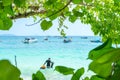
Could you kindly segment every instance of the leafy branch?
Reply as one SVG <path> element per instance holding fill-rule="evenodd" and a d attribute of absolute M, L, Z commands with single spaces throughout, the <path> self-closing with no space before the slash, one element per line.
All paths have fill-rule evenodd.
<path fill-rule="evenodd" d="M 60 12 L 66 8 L 72 1 L 73 0 L 70 0 L 65 6 L 54 13 L 50 15 L 49 14 L 46 18 L 49 17 L 50 17 Z M 45 18 L 41 18 L 42 19 L 40 19 L 36 22 L 32 24 L 26 26 L 30 26 L 34 25 L 38 23 L 43 19 Z"/>
<path fill-rule="evenodd" d="M 10 17 L 10 19 L 16 19 L 21 18 L 25 18 L 29 16 L 33 16 L 39 14 L 43 14 L 47 11 L 43 10 L 40 10 L 42 11 L 36 12 L 32 11 L 23 13 L 22 15 L 22 13 L 18 13 L 18 14 Z"/>

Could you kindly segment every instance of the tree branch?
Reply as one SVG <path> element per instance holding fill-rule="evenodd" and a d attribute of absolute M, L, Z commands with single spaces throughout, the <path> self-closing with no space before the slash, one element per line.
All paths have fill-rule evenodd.
<path fill-rule="evenodd" d="M 15 19 L 22 18 L 26 18 L 26 17 L 35 15 L 39 14 L 43 14 L 47 11 L 42 10 L 38 12 L 36 11 L 35 13 L 34 11 L 26 12 L 22 14 L 23 13 L 18 13 L 18 14 L 10 17 L 10 19 Z"/>
<path fill-rule="evenodd" d="M 54 13 L 50 15 L 49 15 L 45 18 L 50 17 L 60 12 L 66 8 L 72 1 L 73 0 L 70 0 L 65 6 Z M 36 22 L 32 24 L 28 25 L 25 26 L 31 26 L 36 24 L 40 22 L 43 18 L 40 19 Z"/>

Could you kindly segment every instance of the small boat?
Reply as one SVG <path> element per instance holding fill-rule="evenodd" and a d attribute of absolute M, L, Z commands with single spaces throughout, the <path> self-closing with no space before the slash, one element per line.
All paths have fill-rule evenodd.
<path fill-rule="evenodd" d="M 45 39 L 44 37 L 44 40 L 48 40 L 47 36 Z"/>
<path fill-rule="evenodd" d="M 34 43 L 38 42 L 38 40 L 34 38 L 25 38 L 25 40 L 23 40 L 23 43 Z"/>
<path fill-rule="evenodd" d="M 84 36 L 82 37 L 80 38 L 82 39 L 87 39 L 89 37 Z"/>
<path fill-rule="evenodd" d="M 64 43 L 68 43 L 71 42 L 71 39 L 66 40 L 65 38 L 63 41 Z"/>
<path fill-rule="evenodd" d="M 91 42 L 97 43 L 101 43 L 103 41 L 97 40 L 91 40 Z"/>

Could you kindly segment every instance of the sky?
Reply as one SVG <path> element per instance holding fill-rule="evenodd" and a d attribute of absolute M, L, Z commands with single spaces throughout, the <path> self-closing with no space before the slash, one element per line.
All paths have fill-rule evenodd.
<path fill-rule="evenodd" d="M 18 19 L 13 21 L 13 26 L 9 29 L 11 30 L 4 31 L 0 30 L 0 35 L 7 35 L 11 34 L 9 35 L 24 36 L 60 36 L 60 34 L 57 29 L 58 25 L 58 21 L 56 19 L 53 23 L 53 26 L 48 30 L 47 31 L 43 31 L 40 26 L 40 23 L 38 23 L 32 26 L 25 26 L 31 24 L 35 23 L 34 22 L 34 19 L 32 18 L 21 18 L 23 19 Z M 65 21 L 65 26 L 66 24 L 69 28 L 68 29 L 64 29 L 66 34 L 66 35 L 71 36 L 92 36 L 94 35 L 92 31 L 91 32 L 91 28 L 90 25 L 83 24 L 79 21 L 81 20 L 78 20 L 74 23 L 70 23 L 69 21 Z"/>

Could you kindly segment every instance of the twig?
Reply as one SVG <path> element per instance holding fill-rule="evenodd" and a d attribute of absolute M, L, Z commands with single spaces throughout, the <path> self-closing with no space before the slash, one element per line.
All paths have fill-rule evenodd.
<path fill-rule="evenodd" d="M 72 1 L 73 0 L 70 0 L 64 7 L 52 14 L 47 16 L 46 18 L 49 17 L 50 17 L 60 12 L 66 8 Z M 36 22 L 32 24 L 26 26 L 31 26 L 37 24 L 38 23 L 43 19 L 45 18 L 40 18 L 42 19 L 40 19 Z"/>

